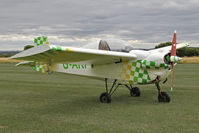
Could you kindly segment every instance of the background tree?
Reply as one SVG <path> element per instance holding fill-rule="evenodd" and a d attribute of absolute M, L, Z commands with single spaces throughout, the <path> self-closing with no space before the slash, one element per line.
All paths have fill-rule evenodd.
<path fill-rule="evenodd" d="M 155 48 L 159 48 L 172 45 L 172 42 L 163 42 L 165 43 L 160 43 L 160 44 L 155 46 Z"/>

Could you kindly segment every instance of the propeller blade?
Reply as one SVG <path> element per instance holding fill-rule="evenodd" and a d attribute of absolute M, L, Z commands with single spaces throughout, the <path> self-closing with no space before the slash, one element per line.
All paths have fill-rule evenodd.
<path fill-rule="evenodd" d="M 172 45 L 171 50 L 171 56 L 176 56 L 176 32 L 175 30 L 173 37 Z"/>
<path fill-rule="evenodd" d="M 173 37 L 172 45 L 171 50 L 171 58 L 173 58 L 173 56 L 175 60 L 176 54 L 176 32 L 175 30 Z M 174 74 L 174 61 L 172 61 L 172 73 L 171 86 L 171 92 L 173 90 L 173 86 Z"/>
<path fill-rule="evenodd" d="M 173 89 L 173 83 L 174 71 L 174 62 L 172 62 L 172 73 L 171 86 L 171 92 Z"/>

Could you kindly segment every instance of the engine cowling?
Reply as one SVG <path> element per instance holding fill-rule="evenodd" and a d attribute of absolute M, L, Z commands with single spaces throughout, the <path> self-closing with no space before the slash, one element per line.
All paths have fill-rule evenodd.
<path fill-rule="evenodd" d="M 153 69 L 151 68 L 155 69 L 159 69 L 161 68 L 165 69 L 169 68 L 169 64 L 170 66 L 169 62 L 168 65 L 165 61 L 165 55 L 160 53 L 155 53 L 150 55 L 148 57 L 142 61 L 142 67 L 146 68 L 147 69 Z"/>
<path fill-rule="evenodd" d="M 175 62 L 176 63 L 181 60 L 183 59 L 177 56 L 171 56 L 170 59 L 171 62 Z"/>

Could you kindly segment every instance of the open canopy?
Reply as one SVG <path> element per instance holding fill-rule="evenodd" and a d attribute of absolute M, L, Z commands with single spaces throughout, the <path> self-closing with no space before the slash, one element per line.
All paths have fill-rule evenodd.
<path fill-rule="evenodd" d="M 104 50 L 111 51 L 124 52 L 128 52 L 132 50 L 133 50 L 133 46 L 127 42 L 126 42 L 122 40 L 116 39 L 109 39 L 107 40 L 100 40 L 99 45 L 99 49 Z"/>

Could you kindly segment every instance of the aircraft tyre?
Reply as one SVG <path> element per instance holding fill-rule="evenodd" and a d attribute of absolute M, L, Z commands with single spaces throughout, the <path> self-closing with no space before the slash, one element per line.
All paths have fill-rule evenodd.
<path fill-rule="evenodd" d="M 171 99 L 168 93 L 166 92 L 161 92 L 158 96 L 158 101 L 161 102 L 170 102 Z"/>
<path fill-rule="evenodd" d="M 131 88 L 130 92 L 130 96 L 139 97 L 141 94 L 140 89 L 138 87 L 135 87 Z"/>
<path fill-rule="evenodd" d="M 100 102 L 103 103 L 111 103 L 111 95 L 106 92 L 105 92 L 101 94 L 100 97 Z"/>

